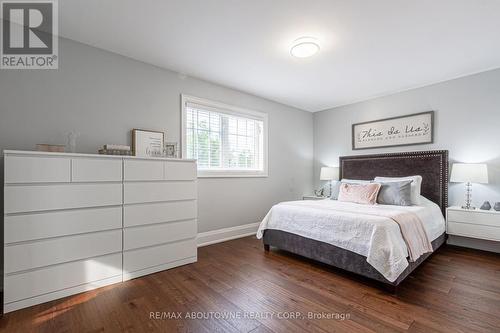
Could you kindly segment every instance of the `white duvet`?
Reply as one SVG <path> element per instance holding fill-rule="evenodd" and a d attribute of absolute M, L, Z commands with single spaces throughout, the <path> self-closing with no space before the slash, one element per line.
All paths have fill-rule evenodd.
<path fill-rule="evenodd" d="M 257 233 L 257 238 L 262 238 L 265 229 L 274 229 L 288 232 L 330 244 L 356 253 L 366 257 L 367 262 L 383 275 L 388 281 L 393 282 L 408 266 L 408 250 L 403 238 L 398 224 L 392 219 L 374 214 L 378 210 L 398 210 L 414 212 L 422 221 L 429 240 L 432 241 L 441 235 L 445 230 L 445 222 L 439 206 L 425 198 L 421 197 L 421 206 L 362 205 L 353 203 L 340 202 L 335 200 L 299 201 L 284 202 L 273 206 L 261 223 Z"/>

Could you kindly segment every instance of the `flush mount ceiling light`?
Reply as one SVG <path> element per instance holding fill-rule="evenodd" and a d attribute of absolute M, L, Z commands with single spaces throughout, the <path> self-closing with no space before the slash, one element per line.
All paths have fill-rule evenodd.
<path fill-rule="evenodd" d="M 295 40 L 290 50 L 290 54 L 295 57 L 300 58 L 305 58 L 310 57 L 314 55 L 319 52 L 320 48 L 318 41 L 312 37 L 302 37 Z"/>

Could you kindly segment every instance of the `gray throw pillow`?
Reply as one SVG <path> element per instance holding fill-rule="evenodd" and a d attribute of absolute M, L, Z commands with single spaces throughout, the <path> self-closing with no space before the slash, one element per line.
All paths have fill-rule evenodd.
<path fill-rule="evenodd" d="M 378 181 L 377 183 L 379 183 L 382 185 L 377 199 L 377 203 L 387 205 L 410 206 L 412 205 L 411 194 L 412 194 L 411 187 L 412 180 L 408 181 L 394 182 L 382 182 Z"/>

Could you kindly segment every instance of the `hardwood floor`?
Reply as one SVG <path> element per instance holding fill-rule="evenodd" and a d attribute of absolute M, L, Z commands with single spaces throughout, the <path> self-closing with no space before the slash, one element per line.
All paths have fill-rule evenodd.
<path fill-rule="evenodd" d="M 500 332 L 500 255 L 454 247 L 444 246 L 409 277 L 400 287 L 397 295 L 391 295 L 370 281 L 281 251 L 264 252 L 261 242 L 251 237 L 199 248 L 199 259 L 197 263 L 170 270 L 7 314 L 0 321 L 0 332 L 199 332 L 423 332 Z M 206 317 L 197 320 L 186 318 L 186 314 Z M 310 313 L 318 318 L 309 318 Z M 172 318 L 180 315 L 183 319 Z M 298 318 L 289 318 L 298 314 Z"/>

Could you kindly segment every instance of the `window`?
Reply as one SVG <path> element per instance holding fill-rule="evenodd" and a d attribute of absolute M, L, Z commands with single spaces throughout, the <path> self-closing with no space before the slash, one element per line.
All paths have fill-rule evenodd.
<path fill-rule="evenodd" d="M 182 95 L 182 144 L 183 158 L 197 159 L 198 177 L 267 177 L 267 114 L 239 108 L 190 96 Z"/>

